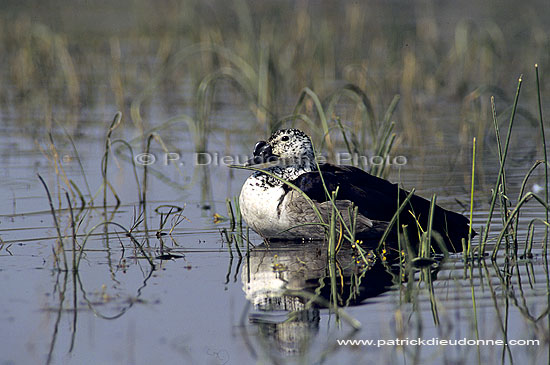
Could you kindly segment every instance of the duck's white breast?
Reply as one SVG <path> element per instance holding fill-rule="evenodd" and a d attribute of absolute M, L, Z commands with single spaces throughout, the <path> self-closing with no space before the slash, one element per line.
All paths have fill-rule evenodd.
<path fill-rule="evenodd" d="M 239 200 L 242 217 L 248 224 L 254 230 L 264 237 L 272 237 L 279 236 L 278 233 L 287 229 L 290 227 L 290 222 L 285 221 L 286 214 L 280 214 L 280 209 L 283 207 L 279 205 L 285 192 L 282 186 L 271 186 L 266 184 L 258 179 L 253 175 L 246 180 L 242 188 Z"/>

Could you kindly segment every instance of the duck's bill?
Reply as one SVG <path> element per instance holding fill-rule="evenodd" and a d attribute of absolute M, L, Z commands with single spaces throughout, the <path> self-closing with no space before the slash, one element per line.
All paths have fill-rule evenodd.
<path fill-rule="evenodd" d="M 264 141 L 260 141 L 256 143 L 253 154 L 254 156 L 243 165 L 246 166 L 253 166 L 273 162 L 278 160 L 279 156 L 274 154 L 273 154 L 271 145 Z"/>

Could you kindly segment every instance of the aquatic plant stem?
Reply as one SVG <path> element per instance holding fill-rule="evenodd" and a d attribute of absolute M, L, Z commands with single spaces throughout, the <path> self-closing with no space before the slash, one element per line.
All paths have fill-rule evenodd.
<path fill-rule="evenodd" d="M 547 207 L 549 204 L 549 190 L 548 163 L 547 150 L 546 146 L 544 125 L 541 99 L 540 84 L 538 64 L 535 64 L 536 81 L 537 95 L 539 116 L 539 120 L 540 124 L 544 155 L 545 171 L 545 200 Z M 544 254 L 547 254 L 548 232 L 548 226 L 546 226 L 545 231 L 545 235 L 543 247 Z M 547 208 L 545 212 L 546 216 L 546 222 L 549 222 L 549 212 Z"/>
<path fill-rule="evenodd" d="M 61 233 L 57 218 L 53 204 L 50 192 L 47 185 L 44 180 L 39 173 L 37 175 L 40 180 L 46 191 L 51 212 L 54 222 L 58 236 L 59 242 L 59 246 L 61 250 L 63 255 L 64 263 L 65 268 L 64 271 L 67 271 L 68 269 L 66 253 L 64 247 L 63 241 L 63 237 Z"/>
<path fill-rule="evenodd" d="M 514 218 L 519 212 L 523 204 L 530 200 L 531 198 L 535 198 L 538 202 L 548 210 L 550 207 L 546 204 L 542 198 L 531 192 L 527 192 L 519 201 L 514 209 L 509 216 L 500 233 L 497 239 L 492 255 L 492 259 L 495 260 L 497 255 L 500 244 L 506 231 L 512 222 Z"/>
<path fill-rule="evenodd" d="M 381 238 L 377 247 L 378 251 L 387 238 L 390 233 L 393 226 L 396 222 L 399 216 L 407 204 L 414 194 L 415 193 L 415 189 L 413 188 L 401 204 L 396 212 L 390 221 L 386 229 Z"/>
<path fill-rule="evenodd" d="M 107 204 L 107 188 L 109 188 L 113 194 L 116 200 L 116 207 L 120 206 L 120 200 L 117 194 L 112 186 L 109 182 L 107 178 L 108 162 L 109 153 L 111 150 L 111 136 L 113 132 L 121 123 L 122 114 L 119 110 L 115 115 L 109 127 L 105 143 L 105 147 L 103 159 L 102 172 L 104 193 L 103 196 L 103 207 L 106 208 Z"/>
<path fill-rule="evenodd" d="M 490 226 L 500 185 L 503 179 L 504 169 L 505 163 L 510 141 L 512 129 L 517 107 L 522 83 L 522 79 L 521 75 L 518 81 L 512 112 L 511 113 L 506 141 L 499 170 L 494 190 L 492 194 L 491 201 L 489 212 L 486 223 L 484 235 L 482 242 L 482 253 L 486 243 L 490 229 Z"/>
<path fill-rule="evenodd" d="M 78 257 L 76 263 L 77 267 L 79 266 L 83 252 L 84 252 L 85 245 L 88 239 L 96 229 L 103 226 L 107 226 L 112 225 L 121 229 L 125 234 L 139 250 L 144 257 L 150 265 L 153 272 L 156 268 L 156 267 L 152 259 L 145 251 L 142 244 L 140 244 L 130 231 L 120 224 L 112 221 L 105 221 L 99 223 L 90 229 L 87 233 L 83 240 L 80 248 Z"/>
<path fill-rule="evenodd" d="M 323 137 L 327 145 L 328 150 L 330 155 L 333 156 L 334 154 L 334 148 L 330 137 L 327 116 L 322 106 L 322 104 L 319 98 L 315 92 L 306 86 L 301 92 L 293 113 L 295 116 L 299 112 L 304 102 L 305 97 L 309 96 L 313 102 L 317 110 L 321 123 L 323 133 Z"/>
<path fill-rule="evenodd" d="M 525 190 L 527 187 L 527 183 L 534 171 L 539 165 L 543 163 L 543 161 L 539 160 L 538 159 L 528 171 L 527 173 L 524 177 L 522 183 L 520 187 L 520 191 L 518 195 L 518 202 L 521 201 L 521 200 L 524 195 Z M 519 222 L 519 214 L 518 217 L 515 222 L 515 225 L 514 232 L 518 232 Z M 517 253 L 517 243 L 514 248 L 514 253 Z"/>
<path fill-rule="evenodd" d="M 70 198 L 68 193 L 67 192 L 65 193 L 69 208 L 71 221 L 72 239 L 72 246 L 73 250 L 72 255 L 72 270 L 73 272 L 77 271 L 76 262 L 76 233 L 73 209 Z"/>
<path fill-rule="evenodd" d="M 467 257 L 471 257 L 471 250 L 472 228 L 473 208 L 474 186 L 475 171 L 476 151 L 476 137 L 473 138 L 472 157 L 471 182 L 470 204 L 469 221 L 468 243 L 467 250 Z"/>
<path fill-rule="evenodd" d="M 235 226 L 235 219 L 231 201 L 231 199 L 227 198 L 226 199 L 226 206 L 230 222 L 230 229 L 233 230 L 234 230 Z"/>
<path fill-rule="evenodd" d="M 436 200 L 436 196 L 437 195 L 433 194 L 430 203 L 430 207 L 428 219 L 427 231 L 422 235 L 423 239 L 421 240 L 421 244 L 419 257 L 424 258 L 429 258 L 430 255 L 431 241 L 432 234 L 433 218 Z"/>

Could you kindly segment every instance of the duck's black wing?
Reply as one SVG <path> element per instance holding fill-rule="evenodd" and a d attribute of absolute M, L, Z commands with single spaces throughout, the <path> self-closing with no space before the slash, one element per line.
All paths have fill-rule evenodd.
<path fill-rule="evenodd" d="M 323 180 L 329 192 L 339 189 L 337 199 L 350 200 L 358 207 L 359 213 L 372 220 L 387 221 L 391 220 L 397 210 L 398 206 L 403 202 L 409 193 L 389 181 L 373 176 L 358 168 L 350 166 L 339 166 L 328 164 L 321 164 L 320 169 Z M 454 252 L 462 251 L 461 239 L 468 239 L 469 221 L 462 215 L 442 208 L 436 205 L 434 213 L 432 228 L 441 234 L 449 251 Z M 425 231 L 427 226 L 430 207 L 430 202 L 422 197 L 415 195 L 409 200 L 409 206 L 400 213 L 400 225 L 406 225 L 410 239 L 417 242 L 418 232 L 418 223 Z M 328 200 L 319 172 L 315 171 L 300 175 L 292 183 L 301 189 L 312 199 L 318 202 L 323 202 Z"/>

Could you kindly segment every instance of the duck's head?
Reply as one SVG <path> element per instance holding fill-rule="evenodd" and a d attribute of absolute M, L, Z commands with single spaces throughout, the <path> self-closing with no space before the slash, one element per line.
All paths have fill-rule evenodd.
<path fill-rule="evenodd" d="M 255 156 L 246 163 L 247 166 L 255 165 L 275 161 L 281 160 L 287 163 L 302 165 L 308 164 L 314 160 L 314 152 L 312 143 L 308 135 L 297 129 L 282 129 L 273 133 L 267 141 L 260 141 L 255 144 L 253 155 Z"/>

